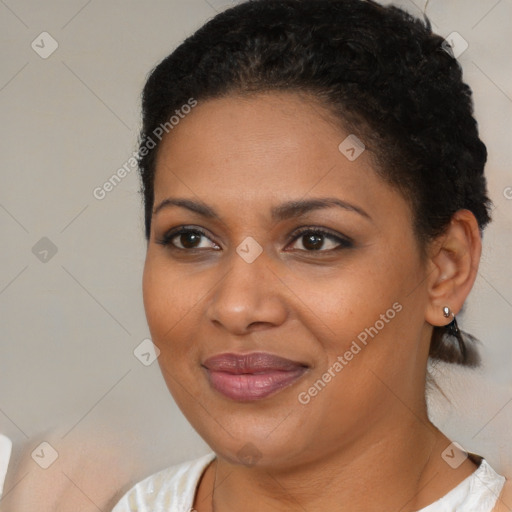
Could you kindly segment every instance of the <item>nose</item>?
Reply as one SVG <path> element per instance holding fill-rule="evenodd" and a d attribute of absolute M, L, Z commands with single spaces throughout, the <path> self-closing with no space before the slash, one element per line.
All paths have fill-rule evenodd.
<path fill-rule="evenodd" d="M 288 311 L 286 297 L 287 288 L 263 251 L 254 261 L 246 260 L 234 250 L 228 268 L 223 277 L 214 288 L 213 292 L 208 299 L 206 313 L 209 320 L 232 334 L 242 335 L 254 331 L 281 325 L 287 319 Z"/>

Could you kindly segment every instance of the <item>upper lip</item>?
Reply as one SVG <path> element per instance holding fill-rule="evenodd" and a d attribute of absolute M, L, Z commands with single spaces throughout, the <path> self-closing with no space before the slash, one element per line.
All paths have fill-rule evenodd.
<path fill-rule="evenodd" d="M 272 371 L 291 371 L 307 367 L 305 364 L 264 352 L 256 352 L 254 353 L 241 354 L 231 353 L 225 353 L 210 357 L 203 362 L 203 366 L 212 371 L 217 371 L 235 374 L 247 374 L 264 373 Z"/>

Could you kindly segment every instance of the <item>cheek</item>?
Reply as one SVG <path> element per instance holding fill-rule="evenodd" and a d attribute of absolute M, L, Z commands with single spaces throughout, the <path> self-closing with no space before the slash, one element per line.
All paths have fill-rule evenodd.
<path fill-rule="evenodd" d="M 195 400 L 190 400 L 191 396 L 200 395 L 200 390 L 195 389 L 198 376 L 194 364 L 197 359 L 198 346 L 195 342 L 195 336 L 194 325 L 198 325 L 193 316 L 197 314 L 201 293 L 195 293 L 184 273 L 170 266 L 168 262 L 162 261 L 150 254 L 146 258 L 143 275 L 143 298 L 147 321 L 153 342 L 160 351 L 158 363 L 167 386 L 175 401 L 187 417 L 194 408 Z"/>
<path fill-rule="evenodd" d="M 318 339 L 323 340 L 323 347 L 330 365 L 341 355 L 352 368 L 359 368 L 368 364 L 374 368 L 385 366 L 391 373 L 393 364 L 397 366 L 404 363 L 403 359 L 414 352 L 413 347 L 406 346 L 417 341 L 413 331 L 420 326 L 410 319 L 410 309 L 414 310 L 415 294 L 411 294 L 421 279 L 422 272 L 414 255 L 414 248 L 403 244 L 401 250 L 389 248 L 385 251 L 368 253 L 368 257 L 361 258 L 330 282 L 325 281 L 324 285 L 316 288 L 309 287 L 309 293 L 304 293 L 304 302 L 313 310 L 320 321 L 313 319 L 319 327 Z M 344 372 L 356 381 L 363 378 L 359 373 Z M 396 350 L 407 349 L 397 355 Z"/>
<path fill-rule="evenodd" d="M 191 314 L 197 301 L 194 296 L 190 286 L 185 286 L 183 280 L 183 274 L 178 272 L 171 267 L 148 253 L 144 267 L 143 278 L 143 298 L 146 317 L 153 341 L 162 351 L 168 350 L 171 345 L 179 345 L 178 341 L 185 336 L 183 328 L 187 323 L 182 321 L 186 316 Z"/>
<path fill-rule="evenodd" d="M 172 324 L 174 310 L 168 306 L 172 303 L 173 287 L 169 285 L 169 274 L 159 271 L 154 259 L 148 255 L 145 263 L 143 275 L 143 298 L 145 311 L 148 324 L 153 337 L 153 341 L 157 343 L 167 323 L 169 329 Z"/>

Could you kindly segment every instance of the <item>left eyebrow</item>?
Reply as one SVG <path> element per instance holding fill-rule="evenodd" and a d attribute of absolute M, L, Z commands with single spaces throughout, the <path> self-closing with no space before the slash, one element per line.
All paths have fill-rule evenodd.
<path fill-rule="evenodd" d="M 369 214 L 361 208 L 337 198 L 326 197 L 328 198 L 318 198 L 307 200 L 299 200 L 286 202 L 272 209 L 271 214 L 273 220 L 279 221 L 306 214 L 314 210 L 335 207 L 339 207 L 345 210 L 357 213 L 371 221 L 372 220 Z"/>

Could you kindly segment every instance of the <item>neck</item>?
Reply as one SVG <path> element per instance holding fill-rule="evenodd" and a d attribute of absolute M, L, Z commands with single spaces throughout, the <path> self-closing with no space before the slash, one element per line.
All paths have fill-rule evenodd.
<path fill-rule="evenodd" d="M 429 422 L 407 422 L 402 418 L 391 428 L 378 428 L 379 433 L 386 432 L 386 436 L 372 437 L 370 432 L 350 445 L 321 456 L 311 463 L 285 468 L 234 465 L 219 456 L 211 469 L 215 471 L 207 479 L 210 492 L 214 486 L 212 505 L 203 509 L 218 512 L 241 509 L 247 512 L 271 512 L 333 509 L 340 512 L 359 510 L 369 512 L 387 510 L 414 511 L 424 507 L 438 499 L 474 471 L 475 465 L 468 460 L 455 470 L 448 466 L 440 455 L 451 441 Z"/>

